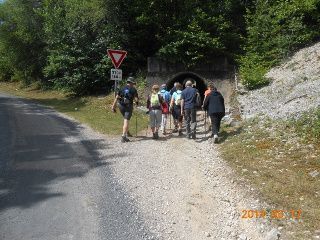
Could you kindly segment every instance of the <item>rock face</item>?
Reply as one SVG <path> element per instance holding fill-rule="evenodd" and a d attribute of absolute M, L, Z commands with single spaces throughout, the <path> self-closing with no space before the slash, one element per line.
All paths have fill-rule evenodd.
<path fill-rule="evenodd" d="M 298 118 L 302 113 L 320 106 L 320 42 L 310 47 L 300 50 L 287 61 L 278 67 L 271 69 L 265 76 L 271 80 L 271 85 L 257 90 L 251 91 L 244 95 L 240 95 L 238 99 L 241 105 L 243 117 L 248 118 L 259 115 L 266 116 L 276 119 Z"/>

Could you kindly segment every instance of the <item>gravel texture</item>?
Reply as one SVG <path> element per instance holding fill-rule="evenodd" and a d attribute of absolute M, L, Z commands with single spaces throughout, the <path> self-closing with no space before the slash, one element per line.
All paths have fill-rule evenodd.
<path fill-rule="evenodd" d="M 271 69 L 265 76 L 271 80 L 270 86 L 255 90 L 243 95 L 240 95 L 238 99 L 241 105 L 242 112 L 244 117 L 247 118 L 253 117 L 258 115 L 263 116 L 267 116 L 273 119 L 279 119 L 298 118 L 302 113 L 320 106 L 320 42 L 310 47 L 301 50 L 292 56 L 289 60 L 278 67 Z"/>
<path fill-rule="evenodd" d="M 247 239 L 257 240 L 264 239 L 271 228 L 268 220 L 252 219 L 241 219 L 243 209 L 265 209 L 260 201 L 254 198 L 254 189 L 249 186 L 242 186 L 237 183 L 237 178 L 229 166 L 220 158 L 217 146 L 201 132 L 201 125 L 196 140 L 190 140 L 172 135 L 168 136 L 163 136 L 158 140 L 151 140 L 151 132 L 141 132 L 137 138 L 131 138 L 131 143 L 120 143 L 120 138 L 107 140 L 109 149 L 100 149 L 100 156 L 107 156 L 100 162 L 111 167 L 113 174 L 121 188 L 125 190 L 129 199 L 133 202 L 147 229 L 152 234 L 146 239 L 181 240 L 222 239 L 228 240 Z M 95 134 L 87 129 L 87 135 Z M 197 119 L 203 119 L 201 113 Z M 199 120 L 199 125 L 203 124 Z"/>
<path fill-rule="evenodd" d="M 235 240 L 241 239 L 254 240 L 264 239 L 271 234 L 272 229 L 268 219 L 241 219 L 242 210 L 255 209 L 259 210 L 266 209 L 265 205 L 255 198 L 255 189 L 245 184 L 238 182 L 238 178 L 231 169 L 219 156 L 218 147 L 203 132 L 203 113 L 198 112 L 198 132 L 196 140 L 191 140 L 173 135 L 164 136 L 160 135 L 160 140 L 151 140 L 151 132 L 142 132 L 129 143 L 120 143 L 120 137 L 114 138 L 98 134 L 85 125 L 76 123 L 73 119 L 43 108 L 35 104 L 28 110 L 29 116 L 46 116 L 49 120 L 61 125 L 63 129 L 57 128 L 57 132 L 61 130 L 59 146 L 72 146 L 74 157 L 77 161 L 70 168 L 82 172 L 77 175 L 76 182 L 67 179 L 59 182 L 62 188 L 68 183 L 70 196 L 74 196 L 73 205 L 77 207 L 79 202 L 83 203 L 92 218 L 80 217 L 82 224 L 74 227 L 83 228 L 88 220 L 94 228 L 86 232 L 94 234 L 94 239 L 145 239 L 174 240 L 200 240 L 204 239 Z M 61 236 L 61 239 L 73 239 L 71 231 L 69 235 Z M 79 207 L 77 214 L 82 214 L 84 210 Z M 37 228 L 44 228 L 41 224 Z"/>

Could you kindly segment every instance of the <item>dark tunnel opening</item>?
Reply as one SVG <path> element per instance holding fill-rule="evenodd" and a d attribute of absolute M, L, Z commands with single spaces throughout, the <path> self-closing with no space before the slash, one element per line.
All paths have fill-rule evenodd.
<path fill-rule="evenodd" d="M 178 82 L 182 84 L 183 86 L 183 88 L 185 88 L 185 84 L 188 79 L 192 80 L 196 85 L 196 87 L 198 90 L 203 100 L 204 96 L 204 93 L 207 89 L 207 85 L 203 79 L 197 75 L 193 73 L 189 72 L 184 72 L 186 73 L 180 73 L 171 79 L 167 81 L 166 86 L 167 84 L 167 89 L 170 91 L 173 87 L 175 82 Z"/>

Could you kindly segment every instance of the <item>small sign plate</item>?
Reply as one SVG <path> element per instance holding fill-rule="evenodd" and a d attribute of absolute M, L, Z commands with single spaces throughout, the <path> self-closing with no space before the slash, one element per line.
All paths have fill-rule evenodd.
<path fill-rule="evenodd" d="M 122 70 L 120 69 L 111 69 L 111 80 L 120 81 L 122 80 Z"/>

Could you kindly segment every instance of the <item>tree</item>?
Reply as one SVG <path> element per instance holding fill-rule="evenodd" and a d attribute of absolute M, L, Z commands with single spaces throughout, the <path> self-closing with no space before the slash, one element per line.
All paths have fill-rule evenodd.
<path fill-rule="evenodd" d="M 81 0 L 46 0 L 43 15 L 45 22 L 44 27 L 45 37 L 47 44 L 48 59 L 44 71 L 45 76 L 49 81 L 53 82 L 56 88 L 64 89 L 76 95 L 82 95 L 96 92 L 99 89 L 105 89 L 107 79 L 106 75 L 111 65 L 106 55 L 106 51 L 112 39 L 108 37 L 110 30 L 105 22 L 105 16 L 102 10 L 102 1 L 98 0 L 91 1 Z"/>
<path fill-rule="evenodd" d="M 45 58 L 42 25 L 42 19 L 38 12 L 39 8 L 41 8 L 41 2 L 34 0 L 8 0 L 1 4 L 0 5 L 0 17 L 1 21 L 0 28 L 0 57 L 1 80 L 12 78 L 29 83 L 34 79 L 42 79 L 42 70 Z"/>

